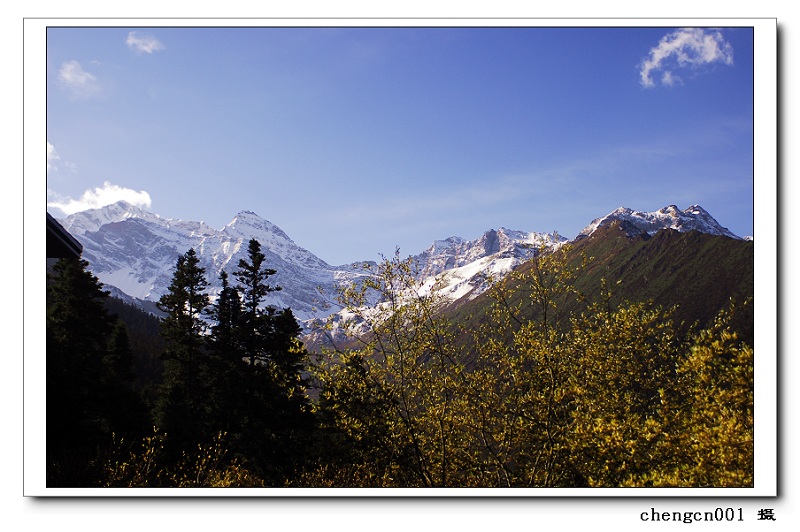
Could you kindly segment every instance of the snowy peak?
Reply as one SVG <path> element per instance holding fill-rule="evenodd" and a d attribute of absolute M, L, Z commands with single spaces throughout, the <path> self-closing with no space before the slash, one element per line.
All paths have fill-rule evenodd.
<path fill-rule="evenodd" d="M 591 235 L 597 228 L 611 224 L 615 221 L 624 222 L 651 235 L 663 229 L 672 229 L 681 232 L 697 231 L 708 234 L 725 236 L 734 239 L 741 240 L 741 238 L 720 225 L 705 209 L 698 205 L 692 205 L 682 211 L 676 205 L 670 205 L 653 212 L 639 212 L 625 207 L 621 207 L 603 217 L 595 219 L 579 233 L 577 239 Z"/>
<path fill-rule="evenodd" d="M 265 254 L 269 258 L 286 260 L 299 267 L 313 269 L 330 270 L 332 267 L 309 251 L 297 245 L 281 228 L 251 211 L 242 211 L 236 215 L 232 221 L 222 229 L 221 233 L 226 237 L 234 239 L 243 244 L 243 248 L 247 248 L 246 242 L 253 238 L 259 241 Z"/>
<path fill-rule="evenodd" d="M 144 210 L 123 200 L 114 203 L 100 208 L 83 211 L 70 215 L 61 221 L 62 225 L 75 236 L 97 231 L 104 226 L 129 220 L 137 220 L 157 225 L 167 229 L 196 236 L 207 236 L 215 230 L 203 222 L 187 221 L 176 219 L 168 219 Z"/>
<path fill-rule="evenodd" d="M 159 216 L 145 211 L 130 203 L 123 200 L 97 209 L 92 209 L 72 214 L 61 220 L 62 225 L 72 234 L 76 236 L 91 231 L 97 231 L 100 227 L 109 223 L 119 222 L 131 218 L 136 218 L 152 220 L 160 220 Z"/>
<path fill-rule="evenodd" d="M 281 240 L 293 244 L 295 244 L 288 235 L 278 227 L 272 223 L 262 218 L 252 211 L 240 211 L 233 219 L 230 223 L 223 228 L 223 231 L 232 236 L 238 237 L 257 233 L 270 236 L 269 240 Z"/>
<path fill-rule="evenodd" d="M 429 255 L 433 255 L 444 252 L 447 250 L 453 249 L 461 245 L 466 241 L 462 237 L 453 236 L 442 240 L 436 240 L 424 253 Z"/>
<path fill-rule="evenodd" d="M 489 277 L 502 277 L 522 262 L 532 257 L 543 247 L 553 247 L 567 240 L 552 233 L 541 233 L 512 230 L 501 227 L 499 230 L 491 229 L 478 238 L 470 241 L 457 237 L 436 241 L 426 250 L 413 258 L 417 266 L 417 278 L 423 286 L 431 287 L 437 286 L 442 294 L 449 299 L 454 300 L 469 294 L 473 298 L 488 287 L 487 281 Z"/>
<path fill-rule="evenodd" d="M 502 253 L 518 256 L 528 255 L 542 246 L 549 246 L 567 240 L 552 233 L 541 233 L 512 230 L 501 227 L 499 230 L 491 229 L 487 231 L 479 238 L 469 241 L 459 237 L 450 237 L 444 240 L 437 240 L 426 250 L 415 257 L 417 261 L 425 262 L 446 259 L 455 266 L 460 266 L 486 256 Z"/>
<path fill-rule="evenodd" d="M 153 303 L 168 291 L 176 259 L 190 248 L 195 248 L 209 283 L 209 292 L 213 299 L 220 288 L 219 273 L 224 270 L 230 275 L 237 269 L 239 260 L 246 257 L 249 240 L 254 238 L 260 243 L 268 265 L 279 272 L 270 281 L 285 289 L 269 295 L 266 304 L 281 308 L 290 307 L 299 318 L 311 317 L 321 308 L 335 307 L 335 288 L 338 282 L 358 278 L 359 273 L 347 268 L 333 268 L 311 253 L 295 244 L 280 228 L 250 211 L 242 211 L 223 229 L 217 230 L 202 222 L 162 218 L 123 201 L 112 205 L 71 215 L 63 223 L 81 243 L 90 269 L 105 285 L 118 288 L 129 296 Z"/>

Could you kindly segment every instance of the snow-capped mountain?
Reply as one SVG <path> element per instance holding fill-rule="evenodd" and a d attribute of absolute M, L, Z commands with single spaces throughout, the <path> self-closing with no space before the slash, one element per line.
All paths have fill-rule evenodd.
<path fill-rule="evenodd" d="M 278 271 L 268 282 L 282 287 L 282 291 L 270 293 L 264 303 L 279 308 L 290 307 L 300 320 L 338 310 L 335 300 L 337 284 L 343 281 L 353 281 L 366 274 L 361 268 L 353 266 L 332 266 L 296 244 L 277 226 L 249 211 L 239 212 L 230 223 L 219 231 L 202 222 L 165 219 L 124 202 L 119 202 L 102 208 L 73 214 L 61 222 L 84 246 L 83 256 L 89 263 L 89 268 L 103 284 L 115 287 L 128 295 L 141 300 L 155 302 L 168 291 L 177 258 L 193 247 L 206 271 L 210 295 L 214 298 L 221 288 L 218 276 L 224 269 L 232 279 L 240 258 L 246 258 L 249 239 L 254 238 L 260 241 L 268 266 Z"/>
<path fill-rule="evenodd" d="M 152 304 L 168 291 L 177 258 L 193 247 L 206 271 L 212 301 L 220 290 L 219 273 L 225 270 L 232 280 L 240 258 L 246 258 L 249 239 L 254 238 L 260 242 L 268 267 L 278 270 L 269 283 L 282 287 L 282 291 L 270 293 L 264 303 L 279 308 L 289 307 L 300 320 L 323 318 L 342 310 L 336 300 L 337 288 L 343 284 L 359 281 L 372 273 L 360 263 L 333 267 L 297 244 L 276 225 L 249 211 L 241 211 L 223 229 L 215 229 L 202 222 L 166 219 L 122 201 L 105 207 L 73 214 L 59 221 L 84 245 L 83 255 L 89 263 L 90 270 L 107 286 L 129 296 Z M 488 288 L 490 279 L 500 279 L 539 250 L 563 245 L 568 240 L 553 233 L 537 233 L 502 228 L 489 230 L 473 241 L 455 237 L 434 241 L 431 247 L 412 257 L 420 292 L 435 291 L 447 301 L 474 298 Z M 695 230 L 736 239 L 740 238 L 718 224 L 702 207 L 694 205 L 682 211 L 672 205 L 655 212 L 641 212 L 620 208 L 601 218 L 596 219 L 579 234 L 576 240 L 590 235 L 599 227 L 619 220 L 634 229 L 651 233 L 667 228 L 685 231 Z"/>
<path fill-rule="evenodd" d="M 588 237 L 599 227 L 608 225 L 615 221 L 628 222 L 638 229 L 651 234 L 663 229 L 672 229 L 682 232 L 688 232 L 694 230 L 704 233 L 724 236 L 735 239 L 741 240 L 741 238 L 722 226 L 704 209 L 698 205 L 693 205 L 682 211 L 676 205 L 670 205 L 654 212 L 639 212 L 625 207 L 621 207 L 605 216 L 594 220 L 580 232 L 577 238 Z"/>
<path fill-rule="evenodd" d="M 125 201 L 118 202 L 101 208 L 83 211 L 69 216 L 61 222 L 70 233 L 74 235 L 79 235 L 88 232 L 96 231 L 101 227 L 109 223 L 118 222 L 131 218 L 136 218 L 159 223 L 169 224 L 171 220 L 163 220 L 158 215 L 150 213 L 139 208 Z"/>
<path fill-rule="evenodd" d="M 213 299 L 221 288 L 218 277 L 224 269 L 232 279 L 240 258 L 245 258 L 248 242 L 252 237 L 260 241 L 268 266 L 278 271 L 269 281 L 283 288 L 269 295 L 265 303 L 280 308 L 290 307 L 300 320 L 323 317 L 340 310 L 335 298 L 339 284 L 355 281 L 371 273 L 360 263 L 356 265 L 332 266 L 297 244 L 276 225 L 249 211 L 239 212 L 228 225 L 218 230 L 202 222 L 166 219 L 122 201 L 105 207 L 73 214 L 62 220 L 62 225 L 81 242 L 90 270 L 106 285 L 139 300 L 154 302 L 168 291 L 177 258 L 190 248 L 194 248 L 204 268 L 210 285 L 209 292 Z M 488 231 L 475 240 L 452 237 L 434 242 L 428 249 L 413 257 L 416 268 L 416 277 L 425 292 L 434 289 L 449 300 L 455 300 L 469 294 L 472 298 L 488 287 L 488 277 L 500 278 L 543 246 L 551 246 L 567 240 L 554 234 L 523 232 L 502 228 Z"/>
<path fill-rule="evenodd" d="M 476 240 L 468 240 L 455 236 L 442 240 L 434 241 L 432 245 L 420 254 L 410 257 L 413 276 L 418 284 L 403 289 L 400 294 L 401 299 L 407 297 L 412 300 L 419 296 L 435 295 L 438 301 L 444 304 L 461 300 L 465 301 L 472 300 L 490 287 L 493 280 L 500 280 L 517 266 L 547 248 L 555 248 L 568 240 L 553 233 L 539 233 L 510 230 L 502 227 L 498 230 L 489 230 Z M 312 330 L 306 340 L 312 344 L 323 344 L 345 340 L 348 335 L 344 329 L 360 334 L 369 331 L 362 318 L 379 321 L 388 304 L 374 297 L 371 305 L 354 313 L 348 310 L 339 311 L 330 317 L 326 332 Z"/>
<path fill-rule="evenodd" d="M 488 289 L 490 278 L 500 279 L 522 262 L 529 259 L 543 248 L 549 248 L 563 243 L 568 240 L 553 233 L 541 233 L 512 230 L 501 227 L 499 230 L 489 230 L 476 240 L 468 241 L 456 236 L 436 241 L 426 250 L 413 258 L 418 267 L 417 279 L 421 282 L 423 291 L 435 290 L 448 300 L 454 301 L 466 296 L 471 299 Z"/>

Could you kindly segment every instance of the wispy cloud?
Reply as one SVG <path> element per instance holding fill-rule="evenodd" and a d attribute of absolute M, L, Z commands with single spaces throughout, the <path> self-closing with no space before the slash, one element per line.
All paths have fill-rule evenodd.
<path fill-rule="evenodd" d="M 733 48 L 723 37 L 721 31 L 698 28 L 685 28 L 674 31 L 663 37 L 657 46 L 650 50 L 649 55 L 639 66 L 640 82 L 645 88 L 653 88 L 659 83 L 652 78 L 659 72 L 661 84 L 670 86 L 684 83 L 675 71 L 689 68 L 693 69 L 705 65 L 716 63 L 733 65 Z"/>
<path fill-rule="evenodd" d="M 48 207 L 56 208 L 60 210 L 66 215 L 90 209 L 99 208 L 109 205 L 121 200 L 124 200 L 134 205 L 144 208 L 150 208 L 151 204 L 151 199 L 149 194 L 145 191 L 137 191 L 112 184 L 106 180 L 102 187 L 98 187 L 84 192 L 80 199 L 76 200 L 69 198 L 60 199 L 48 202 Z"/>
<path fill-rule="evenodd" d="M 58 73 L 58 79 L 61 84 L 76 96 L 83 97 L 89 97 L 99 93 L 99 85 L 96 77 L 92 74 L 84 70 L 78 61 L 72 60 L 63 63 Z"/>
<path fill-rule="evenodd" d="M 56 152 L 54 146 L 47 140 L 47 175 L 52 171 L 57 171 L 57 164 L 60 158 Z"/>
<path fill-rule="evenodd" d="M 129 48 L 139 53 L 145 53 L 152 54 L 153 52 L 165 49 L 165 46 L 155 37 L 151 35 L 145 35 L 135 31 L 131 31 L 127 36 L 126 43 Z"/>
<path fill-rule="evenodd" d="M 47 172 L 48 176 L 52 172 L 57 172 L 62 168 L 74 173 L 78 171 L 75 163 L 62 159 L 55 149 L 54 145 L 47 141 Z"/>

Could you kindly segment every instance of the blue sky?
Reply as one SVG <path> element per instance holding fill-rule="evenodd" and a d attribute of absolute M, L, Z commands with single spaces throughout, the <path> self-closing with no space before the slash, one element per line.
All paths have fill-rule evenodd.
<path fill-rule="evenodd" d="M 47 30 L 47 75 L 48 211 L 57 216 L 125 198 L 165 217 L 202 220 L 220 229 L 242 210 L 252 210 L 281 227 L 298 243 L 332 264 L 375 259 L 399 246 L 403 255 L 419 253 L 434 240 L 456 235 L 473 239 L 492 227 L 558 232 L 570 239 L 595 218 L 622 206 L 649 212 L 670 204 L 704 206 L 722 225 L 742 236 L 753 234 L 753 34 L 750 28 L 209 28 L 62 28 Z"/>

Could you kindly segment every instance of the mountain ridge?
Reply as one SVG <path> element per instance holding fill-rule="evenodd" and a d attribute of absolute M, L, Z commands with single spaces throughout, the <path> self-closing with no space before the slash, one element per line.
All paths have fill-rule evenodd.
<path fill-rule="evenodd" d="M 614 221 L 627 221 L 638 229 L 652 235 L 661 230 L 669 228 L 682 232 L 696 230 L 703 233 L 720 235 L 739 240 L 743 239 L 723 227 L 702 207 L 695 204 L 681 211 L 676 205 L 669 205 L 653 212 L 645 212 L 635 211 L 626 207 L 620 207 L 603 217 L 594 220 L 578 234 L 577 239 L 589 236 L 598 228 L 610 224 Z"/>
<path fill-rule="evenodd" d="M 702 328 L 710 326 L 717 314 L 732 303 L 738 308 L 733 320 L 733 328 L 743 341 L 752 342 L 754 337 L 754 246 L 752 240 L 728 238 L 695 230 L 684 231 L 668 228 L 653 234 L 640 230 L 627 220 L 615 220 L 599 227 L 586 237 L 573 240 L 563 260 L 576 273 L 570 284 L 580 297 L 568 292 L 557 297 L 552 317 L 565 323 L 594 303 L 615 306 L 630 303 L 641 303 L 672 310 L 672 316 L 679 330 L 688 332 L 695 326 Z M 526 295 L 534 291 L 529 270 L 533 269 L 532 263 L 525 263 L 502 283 L 510 307 L 519 309 L 518 320 L 536 321 L 541 318 L 535 305 L 525 304 Z M 472 324 L 490 322 L 493 299 L 486 293 L 473 300 L 456 302 L 446 309 L 452 321 Z"/>
<path fill-rule="evenodd" d="M 73 214 L 59 220 L 81 243 L 91 271 L 103 282 L 134 298 L 152 303 L 167 291 L 176 259 L 191 247 L 195 249 L 207 274 L 212 301 L 220 289 L 219 274 L 223 270 L 231 275 L 246 252 L 248 239 L 256 238 L 261 244 L 268 265 L 279 272 L 270 281 L 283 287 L 282 291 L 270 294 L 265 304 L 281 308 L 289 307 L 301 321 L 325 317 L 341 309 L 336 300 L 337 286 L 358 281 L 374 273 L 375 263 L 369 260 L 335 267 L 295 243 L 281 228 L 250 210 L 239 211 L 222 229 L 215 229 L 204 222 L 168 219 L 122 201 L 100 208 Z M 411 258 L 416 267 L 416 277 L 423 290 L 436 290 L 449 300 L 473 299 L 487 289 L 491 279 L 500 279 L 543 248 L 552 248 L 570 241 L 554 233 L 540 233 L 501 228 L 488 230 L 476 239 L 470 240 L 455 236 L 433 241 L 429 247 Z M 720 225 L 701 206 L 693 205 L 683 211 L 671 205 L 651 213 L 644 213 L 623 207 L 593 221 L 576 237 L 575 242 L 590 236 L 599 228 L 616 221 L 624 221 L 634 231 L 644 231 L 649 235 L 667 227 L 682 232 L 696 230 L 742 240 Z"/>

